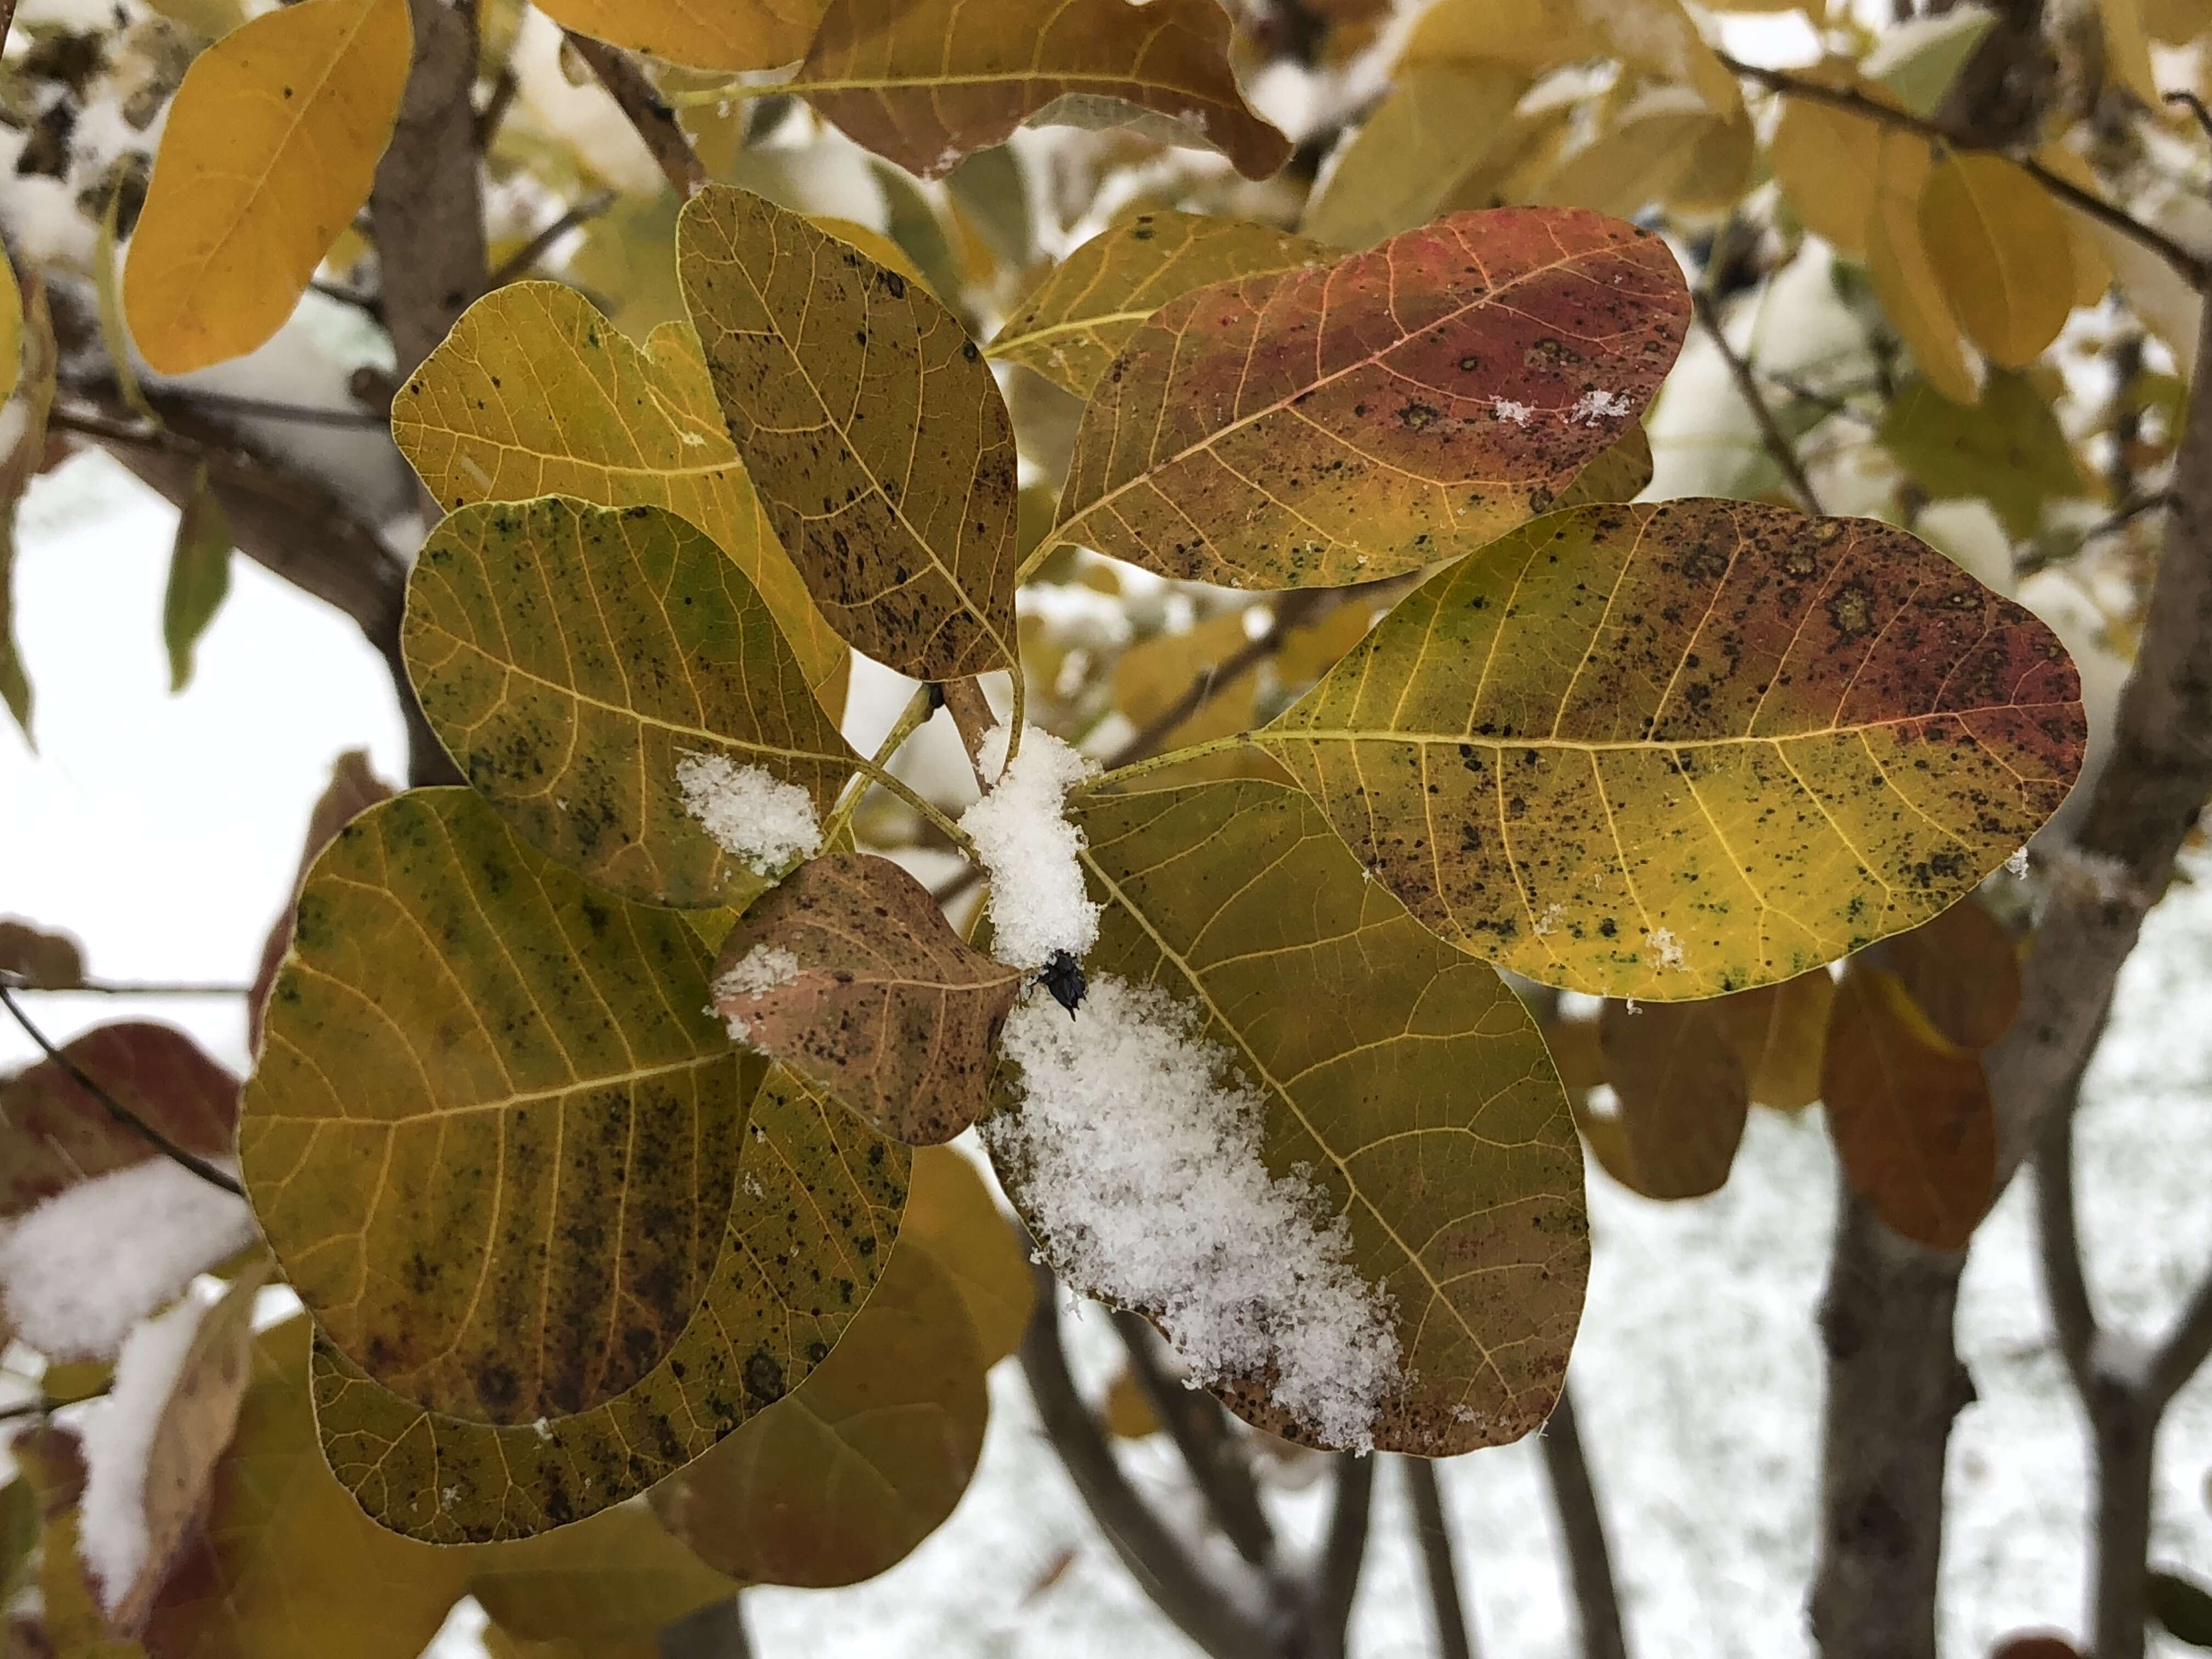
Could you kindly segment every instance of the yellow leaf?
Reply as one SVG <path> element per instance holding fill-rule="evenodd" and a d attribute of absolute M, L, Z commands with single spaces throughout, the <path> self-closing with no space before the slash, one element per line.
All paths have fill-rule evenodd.
<path fill-rule="evenodd" d="M 2063 200 L 2057 202 L 2066 227 L 2069 261 L 2074 277 L 2073 304 L 2079 307 L 2099 304 L 2114 280 L 2114 268 L 2092 230 L 2093 222 Z M 2092 195 L 2101 195 L 2102 188 L 2087 161 L 2063 143 L 2053 142 L 2039 148 L 2034 157 L 2045 169 Z"/>
<path fill-rule="evenodd" d="M 2057 337 L 2072 307 L 2074 287 L 2065 222 L 2048 192 L 2018 165 L 1988 154 L 1954 154 L 1936 167 L 1927 179 L 1917 210 L 1922 238 L 1935 273 L 1964 330 L 1994 365 L 2020 368 L 2034 361 Z"/>
<path fill-rule="evenodd" d="M 1346 247 L 1364 248 L 1431 220 L 1446 207 L 1461 180 L 1481 169 L 1492 152 L 1512 143 L 1514 109 L 1529 83 L 1526 71 L 1486 60 L 1416 58 L 1410 48 L 1383 99 L 1338 155 L 1309 204 L 1300 229 L 1310 238 Z"/>
<path fill-rule="evenodd" d="M 1810 520 L 1787 508 L 1735 501 L 1690 500 L 1559 512 L 1430 578 L 1257 740 L 1285 763 L 1368 868 L 1445 939 L 1543 982 L 1603 995 L 1686 1001 L 1789 977 L 1927 920 L 2002 863 L 2054 811 L 2078 771 L 2087 732 L 2074 666 L 2047 627 L 1905 532 L 1864 520 Z"/>
<path fill-rule="evenodd" d="M 1629 100 L 1588 143 L 1564 156 L 1538 191 L 1538 200 L 1591 208 L 1619 216 L 1630 216 L 1646 205 L 1669 197 L 1694 160 L 1694 149 L 1714 119 L 1702 101 L 1688 87 L 1654 88 Z"/>
<path fill-rule="evenodd" d="M 1847 258 L 1864 254 L 1869 221 L 1875 208 L 1883 129 L 1877 120 L 1808 99 L 1784 97 L 1769 147 L 1769 163 L 1785 198 L 1804 224 Z M 1829 84 L 1850 85 L 1853 79 L 1847 68 L 1806 72 Z"/>
<path fill-rule="evenodd" d="M 2106 83 L 2123 88 L 2150 111 L 2162 113 L 2164 107 L 2151 60 L 2142 0 L 2099 0 L 2098 9 L 2103 35 Z"/>
<path fill-rule="evenodd" d="M 2172 45 L 2185 45 L 2212 29 L 2212 0 L 2139 0 L 2144 29 L 2155 40 Z"/>
<path fill-rule="evenodd" d="M 546 0 L 540 9 L 564 28 L 675 64 L 724 71 L 764 70 L 794 62 L 803 55 L 824 9 L 824 0 L 712 0 L 705 5 L 681 0 Z"/>
<path fill-rule="evenodd" d="M 710 1567 L 665 1528 L 646 1504 L 634 1501 L 608 1509 L 576 1524 L 526 1539 L 472 1546 L 459 1553 L 468 1566 L 467 1589 L 496 1625 L 512 1635 L 530 1641 L 573 1640 L 592 1642 L 647 1633 L 736 1593 L 742 1586 Z"/>
<path fill-rule="evenodd" d="M 1712 1006 L 1743 1064 L 1753 1101 L 1784 1112 L 1801 1110 L 1819 1098 L 1825 1035 L 1834 996 L 1834 980 L 1824 967 L 1785 981 L 1718 999 Z"/>
<path fill-rule="evenodd" d="M 1927 140 L 1911 134 L 1886 129 L 1881 137 L 1874 202 L 1867 222 L 1866 240 L 1869 276 L 1887 317 L 1911 351 L 1924 377 L 1943 395 L 1960 404 L 1972 404 L 1979 395 L 1978 378 L 1968 358 L 1944 283 L 1937 276 L 1922 232 L 1921 204 L 1932 165 Z"/>
<path fill-rule="evenodd" d="M 1143 728 L 1170 709 L 1200 678 L 1212 676 L 1221 663 L 1249 643 L 1244 611 L 1228 611 L 1179 633 L 1166 634 L 1130 647 L 1115 664 L 1113 683 L 1115 703 L 1133 723 Z M 1216 684 L 1209 678 L 1207 700 L 1158 745 L 1163 750 L 1178 748 L 1244 729 L 1253 723 L 1260 669 L 1256 663 L 1231 681 Z"/>
<path fill-rule="evenodd" d="M 413 34 L 406 0 L 307 0 L 258 16 L 202 54 L 188 71 L 171 106 L 155 165 L 126 262 L 123 295 L 133 335 L 148 362 L 159 372 L 178 375 L 254 349 L 282 326 L 323 258 L 368 198 L 375 166 L 392 133 L 412 53 Z"/>
<path fill-rule="evenodd" d="M 1012 1219 L 1002 1213 L 982 1175 L 965 1155 L 950 1147 L 923 1147 L 915 1152 L 911 1188 L 900 1236 L 923 1246 L 959 1290 L 977 1338 L 981 1364 L 988 1369 L 1018 1347 L 1036 1305 L 1036 1280 Z"/>
<path fill-rule="evenodd" d="M 1585 465 L 1555 506 L 1559 509 L 1593 502 L 1631 501 L 1650 483 L 1655 475 L 1655 460 L 1647 430 L 1639 423 L 1632 424 L 1615 442 Z"/>
<path fill-rule="evenodd" d="M 0 252 L 0 404 L 13 397 L 22 371 L 25 333 L 22 297 L 11 258 Z"/>
<path fill-rule="evenodd" d="M 842 708 L 849 651 L 820 614 L 770 526 L 728 435 L 694 332 L 681 321 L 657 328 L 642 348 L 619 333 L 575 290 L 548 282 L 507 285 L 471 307 L 393 400 L 392 435 L 431 492 L 446 508 L 561 493 L 608 507 L 665 507 L 710 535 L 769 607 L 817 697 L 833 714 Z"/>

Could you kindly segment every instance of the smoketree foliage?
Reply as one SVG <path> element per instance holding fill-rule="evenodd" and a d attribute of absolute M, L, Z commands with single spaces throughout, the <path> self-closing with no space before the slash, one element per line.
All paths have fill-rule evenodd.
<path fill-rule="evenodd" d="M 114 1351 L 35 1354 L 0 1528 L 9 1641 L 28 1654 L 407 1657 L 471 1594 L 504 1655 L 621 1656 L 750 1584 L 850 1584 L 894 1565 L 952 1511 L 977 1464 L 989 1368 L 1016 1352 L 1044 1390 L 1054 1310 L 1030 1263 L 1156 1322 L 1219 1405 L 1140 1388 L 1178 1364 L 1134 1323 L 1114 1433 L 1172 1431 L 1228 1533 L 1267 1454 L 1457 1457 L 1536 1431 L 1561 1402 L 1589 1261 L 1583 1160 L 1655 1201 L 1718 1190 L 1752 1109 L 1821 1113 L 1856 1200 L 1914 1246 L 1963 1250 L 2013 1168 L 1983 1059 L 2014 1023 L 2022 946 L 2051 868 L 2094 731 L 2072 647 L 2116 685 L 2142 636 L 2203 271 L 2159 220 L 2188 206 L 2202 135 L 2160 92 L 2202 70 L 2198 0 L 2110 0 L 2061 24 L 1970 8 L 1877 24 L 1842 6 L 1166 0 L 160 0 L 93 27 L 18 21 L 0 91 L 18 154 L 0 316 L 5 496 L 79 447 L 105 446 L 182 508 L 163 628 L 179 688 L 241 551 L 353 613 L 392 663 L 416 749 L 407 789 L 340 763 L 253 996 L 255 1066 L 242 1085 L 158 1023 L 106 1024 L 0 1089 L 0 1219 L 167 1155 L 241 1186 L 254 1243 L 198 1261 L 228 1286 L 149 1403 L 118 1373 L 108 1411 L 149 1413 L 127 1583 L 100 1569 L 115 1504 L 95 1430 Z M 1280 1296 L 1235 1284 L 1194 1207 L 1230 1175 L 1313 1261 Z M 86 982 L 64 916 L 0 932 L 11 993 Z M 1070 1113 L 1161 1218 L 1121 1246 L 1086 1171 L 1054 1157 Z M 1088 923 L 1066 957 L 1007 947 L 1055 856 Z M 1156 1116 L 1218 1112 L 1213 1170 L 1142 1164 Z M 1728 56 L 1747 11 L 1791 20 L 1780 73 Z M 1385 1358 L 1349 1408 L 1331 1357 L 1348 1317 Z M 356 362 L 347 396 L 303 395 L 289 350 Z M 11 628 L 0 630 L 0 690 L 27 734 L 37 711 Z M 2148 1612 L 2210 1641 L 2192 1585 L 2166 1576 Z M 952 1139 L 974 1124 L 1013 1216 Z M 1668 459 L 1704 407 L 1719 458 Z M 1045 1411 L 1072 1468 L 1100 1433 Z M 974 779 L 916 752 L 952 726 Z M 288 1285 L 301 1311 L 255 1326 L 261 1286 Z M 1237 1650 L 1201 1610 L 1168 1608 L 1204 1646 Z M 1021 854 L 990 854 L 978 786 Z"/>

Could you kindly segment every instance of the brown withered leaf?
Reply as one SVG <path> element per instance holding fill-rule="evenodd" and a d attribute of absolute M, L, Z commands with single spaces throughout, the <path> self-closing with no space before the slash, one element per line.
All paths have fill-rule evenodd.
<path fill-rule="evenodd" d="M 1085 411 L 1054 535 L 1172 576 L 1255 588 L 1339 585 L 1397 574 L 1471 550 L 1553 506 L 1575 477 L 1632 426 L 1675 360 L 1690 314 L 1682 276 L 1662 241 L 1620 221 L 1580 209 L 1511 208 L 1454 214 L 1331 264 L 1216 283 L 1170 301 L 1131 337 Z"/>
<path fill-rule="evenodd" d="M 1711 1004 L 1742 1063 L 1753 1101 L 1785 1112 L 1801 1109 L 1819 1099 L 1825 1036 L 1834 995 L 1834 980 L 1824 967 L 1784 981 L 1721 998 Z"/>
<path fill-rule="evenodd" d="M 741 190 L 712 186 L 685 204 L 678 226 L 678 265 L 683 289 L 732 437 L 779 536 L 828 622 L 851 645 L 898 671 L 932 680 L 969 676 L 1013 662 L 1017 504 L 1016 452 L 1010 419 L 988 366 L 952 313 L 920 286 L 802 217 Z"/>
<path fill-rule="evenodd" d="M 1020 990 L 1023 975 L 967 945 L 951 928 L 927 888 L 891 860 L 867 854 L 830 854 L 807 862 L 738 919 L 724 940 L 714 985 L 716 1009 L 742 1041 L 807 1077 L 880 1130 L 915 1146 L 940 1144 L 968 1127 L 986 1105 L 997 1034 Z"/>
<path fill-rule="evenodd" d="M 1886 966 L 1895 974 L 1913 1002 L 1946 1040 L 1965 1049 L 1987 1048 L 2005 1033 L 2018 1009 L 2021 995 L 2019 959 L 2010 934 L 1980 898 L 1971 894 L 1920 927 L 1899 935 L 1888 943 Z"/>
<path fill-rule="evenodd" d="M 1624 1001 L 1607 1000 L 1600 1013 L 1599 1036 L 1608 1079 L 1618 1100 L 1627 1168 L 1614 1174 L 1646 1197 L 1665 1200 L 1691 1199 L 1718 1190 L 1725 1182 L 1741 1136 L 1749 1103 L 1743 1064 L 1711 1003 L 1640 1004 L 1632 1012 Z"/>
<path fill-rule="evenodd" d="M 316 857 L 351 819 L 394 793 L 393 787 L 374 775 L 366 750 L 356 749 L 342 752 L 333 763 L 331 779 L 311 810 L 293 896 L 277 919 L 265 941 L 247 1001 L 250 1051 L 258 1051 L 268 997 L 286 951 L 290 945 L 296 917 L 298 889 Z"/>
<path fill-rule="evenodd" d="M 1926 1020 L 1895 975 L 1854 962 L 1838 988 L 1823 1062 L 1822 1092 L 1830 1131 L 1847 1180 L 1888 1226 L 1909 1238 L 1936 1249 L 1963 1249 L 1994 1197 L 1996 1125 L 1978 1054 L 1952 1045 Z"/>
<path fill-rule="evenodd" d="M 82 948 L 74 938 L 64 933 L 46 930 L 20 918 L 0 919 L 0 972 L 15 975 L 25 985 L 43 989 L 67 989 L 82 986 L 85 978 Z"/>
<path fill-rule="evenodd" d="M 1289 160 L 1290 142 L 1245 105 L 1229 62 L 1231 17 L 1214 0 L 1060 0 L 1031 15 L 1012 16 L 987 0 L 832 0 L 799 75 L 789 85 L 857 143 L 926 179 L 948 173 L 966 154 L 1001 142 L 1028 122 L 1098 127 L 1133 122 L 1167 142 L 1214 147 L 1249 178 L 1266 178 Z"/>

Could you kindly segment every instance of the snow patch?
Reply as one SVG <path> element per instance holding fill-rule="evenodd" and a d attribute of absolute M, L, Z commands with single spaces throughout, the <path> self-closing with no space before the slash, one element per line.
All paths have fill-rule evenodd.
<path fill-rule="evenodd" d="M 717 1002 L 708 1012 L 722 1012 L 720 1006 L 739 996 L 756 998 L 796 981 L 802 969 L 794 954 L 787 947 L 765 944 L 756 945 L 714 981 L 712 988 Z M 750 1026 L 740 1015 L 723 1013 L 732 1041 L 748 1041 Z"/>
<path fill-rule="evenodd" d="M 1686 966 L 1686 952 L 1681 943 L 1670 929 L 1662 927 L 1651 931 L 1646 940 L 1646 956 L 1653 967 L 1662 969 L 1683 969 Z"/>
<path fill-rule="evenodd" d="M 1600 419 L 1624 417 L 1632 413 L 1632 403 L 1626 394 L 1599 390 L 1586 391 L 1569 412 L 1568 418 L 1571 422 L 1594 426 Z"/>
<path fill-rule="evenodd" d="M 112 1613 L 145 1570 L 149 1543 L 145 1515 L 147 1466 L 164 1411 L 210 1304 L 189 1297 L 164 1313 L 139 1325 L 122 1345 L 111 1388 L 106 1398 L 88 1408 L 82 1429 L 87 1476 L 81 1510 L 80 1553 L 95 1583 L 103 1609 Z"/>
<path fill-rule="evenodd" d="M 1038 968 L 1059 951 L 1081 958 L 1097 939 L 1099 906 L 1087 899 L 1079 856 L 1085 844 L 1082 835 L 1065 817 L 1066 793 L 1094 774 L 1096 763 L 1060 738 L 1035 726 L 1025 728 L 1021 749 L 1010 765 L 1006 759 L 1011 730 L 1001 723 L 987 734 L 978 759 L 985 776 L 996 780 L 988 793 L 965 811 L 958 823 L 974 842 L 989 878 L 988 914 L 994 956 L 1012 966 Z"/>
<path fill-rule="evenodd" d="M 1493 414 L 1495 419 L 1518 426 L 1526 427 L 1533 417 L 1534 411 L 1531 405 L 1516 401 L 1500 398 L 1494 401 Z"/>
<path fill-rule="evenodd" d="M 2027 848 L 2024 846 L 2017 849 L 2007 859 L 2003 866 L 2008 872 L 2016 878 L 2025 879 L 2029 872 L 2029 860 Z"/>
<path fill-rule="evenodd" d="M 811 798 L 801 787 L 776 779 L 757 766 L 738 763 L 720 754 L 687 754 L 678 760 L 675 773 L 687 810 L 726 851 L 758 874 L 767 875 L 821 850 L 821 829 Z"/>
<path fill-rule="evenodd" d="M 981 1127 L 994 1154 L 1018 1169 L 1025 1201 L 1043 1224 L 1064 1276 L 1107 1300 L 1153 1311 L 1198 1383 L 1267 1381 L 1273 1400 L 1338 1448 L 1371 1449 L 1375 1414 L 1406 1382 L 1389 1293 L 1363 1279 L 1352 1263 L 1350 1231 L 1303 1164 L 1273 1177 L 1262 1159 L 1265 1098 L 1237 1073 L 1229 1051 L 1204 1036 L 1194 1012 L 1164 990 L 1099 974 L 1075 1019 L 1033 990 L 1007 1019 L 1000 1050 L 1018 1070 L 1019 1110 L 995 1115 Z"/>
<path fill-rule="evenodd" d="M 246 1202 L 165 1158 L 155 1158 L 79 1183 L 39 1205 L 0 1235 L 0 1300 L 21 1339 L 51 1359 L 105 1358 L 117 1353 L 134 1324 L 182 1292 L 197 1274 L 249 1245 L 256 1234 Z"/>

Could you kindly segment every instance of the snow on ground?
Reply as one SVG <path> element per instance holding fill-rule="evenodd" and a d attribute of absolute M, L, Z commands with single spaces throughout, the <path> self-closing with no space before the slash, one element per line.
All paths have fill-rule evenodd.
<path fill-rule="evenodd" d="M 307 811 L 339 750 L 366 743 L 386 776 L 398 773 L 401 739 L 380 666 L 349 623 L 240 561 L 234 595 L 201 650 L 199 678 L 181 698 L 167 696 L 158 617 L 173 514 L 111 466 L 87 460 L 36 486 L 22 522 L 16 613 L 40 700 L 39 757 L 0 719 L 0 903 L 76 931 L 103 976 L 246 979 L 292 877 Z M 1598 1256 L 1574 1376 L 1640 1656 L 1790 1659 L 1808 1653 L 1800 1608 L 1812 1554 L 1820 1358 L 1810 1317 L 1825 1264 L 1834 1168 L 1817 1121 L 1755 1112 L 1729 1188 L 1695 1204 L 1656 1206 L 1592 1177 Z M 992 1377 L 994 1414 L 978 1480 L 950 1523 L 890 1575 L 844 1592 L 757 1591 L 749 1598 L 758 1651 L 775 1659 L 1062 1659 L 1188 1654 L 1085 1521 L 1010 1365 Z M 2027 1192 L 2016 1188 L 1981 1235 L 1961 1299 L 1960 1341 L 1981 1394 L 1954 1437 L 1945 1653 L 1978 1659 L 2002 1631 L 2039 1622 L 2079 1628 L 2082 1446 L 2029 1258 Z M 2082 1218 L 2103 1305 L 2146 1328 L 2166 1316 L 2212 1258 L 2212 886 L 2181 890 L 2160 909 L 2127 975 L 2113 1033 L 2090 1077 L 2080 1161 Z M 1492 1659 L 1553 1659 L 1569 1651 L 1552 1521 L 1533 1445 L 1462 1457 L 1442 1471 L 1482 1638 Z M 1358 1659 L 1408 1659 L 1432 1651 L 1397 1483 L 1386 1468 L 1354 1631 Z M 2163 1442 L 2157 1555 L 2211 1573 L 2212 1385 L 2201 1379 L 2176 1401 Z M 162 1017 L 191 1030 L 227 1065 L 246 1062 L 237 999 L 118 1005 L 86 995 L 36 1000 L 57 1037 L 113 1017 Z M 1095 1312 L 1072 1330 L 1079 1368 L 1103 1384 L 1116 1345 Z M 479 1654 L 470 1617 L 455 1616 L 441 1659 Z M 1133 1454 L 1140 1479 L 1157 1484 L 1167 1455 L 1149 1445 Z M 1311 1530 L 1319 1495 L 1288 1499 L 1292 1522 Z M 28 1060 L 27 1042 L 0 1032 L 0 1065 Z M 1048 1587 L 1036 1583 L 1070 1547 L 1075 1555 Z"/>

